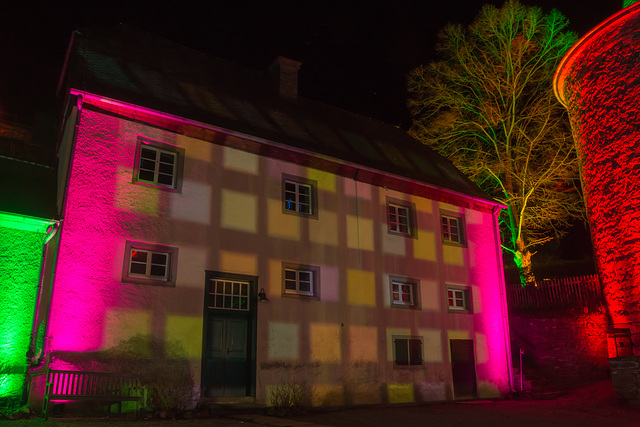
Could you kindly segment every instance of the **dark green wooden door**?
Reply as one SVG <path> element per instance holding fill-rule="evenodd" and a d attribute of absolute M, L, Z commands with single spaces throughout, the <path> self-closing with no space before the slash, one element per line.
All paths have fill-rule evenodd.
<path fill-rule="evenodd" d="M 210 309 L 205 330 L 206 336 L 205 343 L 205 371 L 203 377 L 206 396 L 244 396 L 248 394 L 249 381 L 248 348 L 249 344 L 248 340 L 249 336 L 248 331 L 249 320 L 246 313 L 224 313 Z"/>
<path fill-rule="evenodd" d="M 258 277 L 226 273 L 207 271 L 205 291 L 201 388 L 205 396 L 255 396 L 256 366 L 257 291 L 256 290 Z"/>

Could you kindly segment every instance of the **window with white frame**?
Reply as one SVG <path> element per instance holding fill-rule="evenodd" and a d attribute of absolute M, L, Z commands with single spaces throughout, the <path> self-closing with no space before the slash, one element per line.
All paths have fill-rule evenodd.
<path fill-rule="evenodd" d="M 287 263 L 283 263 L 283 295 L 290 296 L 297 296 L 314 298 L 318 298 L 319 267 Z"/>
<path fill-rule="evenodd" d="M 181 173 L 184 150 L 180 148 L 145 138 L 139 137 L 136 155 L 136 161 L 134 175 L 134 181 L 138 183 L 147 184 L 169 189 L 179 190 L 181 182 Z"/>
<path fill-rule="evenodd" d="M 396 366 L 400 366 L 423 365 L 423 347 L 422 338 L 418 337 L 394 336 L 393 337 L 394 361 Z"/>
<path fill-rule="evenodd" d="M 459 215 L 442 213 L 441 218 L 442 238 L 444 243 L 451 243 L 459 245 L 465 245 L 465 234 L 463 217 Z"/>
<path fill-rule="evenodd" d="M 123 271 L 122 280 L 126 282 L 152 284 L 175 285 L 177 258 L 177 248 L 173 247 L 142 242 L 127 241 L 125 247 L 125 259 L 123 267 Z"/>
<path fill-rule="evenodd" d="M 468 288 L 448 286 L 447 289 L 447 302 L 448 310 L 452 312 L 471 312 L 471 292 Z"/>
<path fill-rule="evenodd" d="M 283 175 L 283 212 L 304 216 L 317 217 L 317 201 L 316 182 L 312 180 L 287 175 Z"/>
<path fill-rule="evenodd" d="M 412 204 L 403 201 L 387 198 L 387 211 L 388 231 L 393 234 L 397 234 L 407 236 L 414 236 L 415 232 L 414 221 L 414 214 L 415 210 Z"/>
<path fill-rule="evenodd" d="M 391 306 L 399 308 L 419 308 L 418 301 L 419 303 L 419 289 L 418 282 L 414 280 L 410 280 L 403 278 L 398 278 L 390 277 L 390 283 L 391 287 L 390 291 L 391 297 Z"/>

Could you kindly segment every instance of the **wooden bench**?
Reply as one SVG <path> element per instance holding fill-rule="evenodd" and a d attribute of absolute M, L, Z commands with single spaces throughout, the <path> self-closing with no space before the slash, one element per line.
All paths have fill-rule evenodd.
<path fill-rule="evenodd" d="M 138 410 L 139 402 L 143 400 L 144 394 L 139 380 L 135 375 L 99 372 L 89 372 L 47 369 L 45 394 L 43 404 L 43 419 L 48 419 L 51 401 L 99 401 L 111 404 L 118 403 L 118 412 L 120 415 L 122 408 L 122 402 L 127 401 L 136 402 L 136 415 Z"/>

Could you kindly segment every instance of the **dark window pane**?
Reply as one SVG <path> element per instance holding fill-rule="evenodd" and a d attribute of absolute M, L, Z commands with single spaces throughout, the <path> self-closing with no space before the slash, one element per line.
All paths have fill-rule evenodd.
<path fill-rule="evenodd" d="M 310 281 L 311 277 L 311 276 L 310 272 L 302 271 L 300 271 L 299 274 L 299 280 L 302 281 Z"/>
<path fill-rule="evenodd" d="M 158 177 L 158 182 L 159 184 L 168 185 L 173 185 L 173 176 L 171 175 L 164 175 L 160 174 Z"/>
<path fill-rule="evenodd" d="M 285 182 L 285 191 L 290 192 L 291 192 L 295 193 L 296 189 L 296 187 L 294 183 L 289 182 Z"/>
<path fill-rule="evenodd" d="M 409 365 L 409 359 L 407 340 L 405 339 L 398 339 L 394 340 L 396 364 L 401 365 Z"/>
<path fill-rule="evenodd" d="M 298 190 L 302 198 L 302 195 L 310 195 L 310 187 L 306 186 L 300 185 Z"/>
<path fill-rule="evenodd" d="M 241 289 L 241 295 L 245 295 L 244 296 L 248 295 L 248 286 L 246 284 L 242 284 Z"/>
<path fill-rule="evenodd" d="M 230 282 L 225 282 L 225 288 L 224 293 L 230 295 L 232 292 L 232 283 Z"/>
<path fill-rule="evenodd" d="M 174 168 L 172 164 L 165 164 L 161 163 L 159 166 L 159 172 L 164 174 L 173 175 L 173 172 Z"/>
<path fill-rule="evenodd" d="M 216 303 L 215 307 L 221 308 L 224 307 L 224 297 L 221 295 L 216 295 Z"/>
<path fill-rule="evenodd" d="M 234 283 L 233 286 L 233 295 L 239 295 L 240 293 L 240 283 Z"/>
<path fill-rule="evenodd" d="M 310 292 L 311 290 L 311 284 L 307 282 L 301 282 L 299 286 L 301 292 Z"/>
<path fill-rule="evenodd" d="M 169 163 L 173 165 L 175 159 L 175 155 L 174 154 L 164 153 L 160 153 L 160 161 L 163 163 Z"/>
<path fill-rule="evenodd" d="M 150 271 L 150 275 L 154 276 L 163 277 L 166 275 L 166 267 L 163 265 L 152 265 Z"/>
<path fill-rule="evenodd" d="M 217 281 L 216 284 L 216 291 L 219 295 L 220 294 L 224 293 L 223 286 L 223 282 Z"/>
<path fill-rule="evenodd" d="M 146 263 L 148 253 L 144 251 L 134 250 L 132 252 L 132 258 L 131 256 L 132 261 Z"/>
<path fill-rule="evenodd" d="M 246 310 L 248 307 L 248 298 L 246 297 L 241 297 L 240 300 L 240 308 Z"/>
<path fill-rule="evenodd" d="M 231 308 L 231 296 L 224 296 L 224 308 Z"/>
<path fill-rule="evenodd" d="M 296 272 L 293 270 L 285 270 L 285 279 L 288 280 L 295 280 L 296 278 Z"/>
<path fill-rule="evenodd" d="M 299 203 L 308 205 L 309 203 L 310 205 L 310 197 L 305 195 L 300 195 L 300 197 L 298 199 Z"/>
<path fill-rule="evenodd" d="M 152 253 L 152 257 L 151 262 L 154 264 L 161 264 L 166 265 L 167 263 L 167 259 L 168 255 L 166 254 L 156 253 Z"/>
<path fill-rule="evenodd" d="M 300 206 L 299 204 L 299 212 L 307 214 L 311 213 L 310 212 L 310 206 L 301 204 Z"/>
<path fill-rule="evenodd" d="M 140 166 L 140 168 L 146 170 L 150 171 L 154 171 L 155 169 L 155 162 L 151 160 L 143 159 L 141 159 Z"/>
<path fill-rule="evenodd" d="M 155 161 L 156 157 L 156 153 L 155 150 L 153 150 L 146 148 L 142 148 L 141 151 L 141 158 L 147 159 L 151 159 Z"/>
<path fill-rule="evenodd" d="M 296 282 L 294 281 L 289 280 L 285 280 L 285 289 L 290 290 L 296 290 Z"/>
<path fill-rule="evenodd" d="M 146 274 L 146 264 L 144 264 L 132 262 L 130 266 L 130 269 L 131 273 L 138 274 Z"/>
<path fill-rule="evenodd" d="M 143 180 L 149 181 L 153 181 L 154 179 L 154 173 L 150 171 L 148 171 L 140 170 L 139 172 L 138 179 Z"/>

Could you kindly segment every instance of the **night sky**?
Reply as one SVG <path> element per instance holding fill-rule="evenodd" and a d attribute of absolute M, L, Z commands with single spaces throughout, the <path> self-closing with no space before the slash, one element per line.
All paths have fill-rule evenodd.
<path fill-rule="evenodd" d="M 437 31 L 450 21 L 468 25 L 484 3 L 491 3 L 500 6 L 502 1 L 473 0 L 453 1 L 416 0 L 412 1 L 334 1 L 300 0 L 295 2 L 234 0 L 226 1 L 191 2 L 85 1 L 47 2 L 36 6 L 23 2 L 3 7 L 0 17 L 0 50 L 2 54 L 0 77 L 0 114 L 3 118 L 29 124 L 36 111 L 56 112 L 55 91 L 71 32 L 77 28 L 111 25 L 120 22 L 140 28 L 203 52 L 258 69 L 265 69 L 277 55 L 283 55 L 303 62 L 300 74 L 300 95 L 334 105 L 406 128 L 411 124 L 405 108 L 405 76 L 412 68 L 433 59 Z M 535 4 L 547 11 L 556 6 L 571 22 L 571 29 L 581 35 L 621 8 L 622 0 L 524 0 L 524 4 Z"/>

